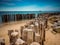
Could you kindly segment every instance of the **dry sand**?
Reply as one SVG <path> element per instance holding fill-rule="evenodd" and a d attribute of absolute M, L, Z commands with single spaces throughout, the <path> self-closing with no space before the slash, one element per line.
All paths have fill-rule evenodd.
<path fill-rule="evenodd" d="M 2 24 L 0 26 L 0 37 L 4 38 L 5 40 L 5 44 L 7 45 L 11 45 L 9 43 L 8 30 L 14 29 L 13 30 L 17 29 L 19 31 L 21 26 L 25 25 L 27 21 L 28 22 L 30 21 L 28 20 L 24 20 L 26 21 L 21 21 L 13 22 Z M 45 39 L 46 37 L 45 44 L 46 45 L 60 45 L 60 34 L 54 34 L 50 32 L 52 31 L 48 30 L 46 31 L 46 35 Z"/>

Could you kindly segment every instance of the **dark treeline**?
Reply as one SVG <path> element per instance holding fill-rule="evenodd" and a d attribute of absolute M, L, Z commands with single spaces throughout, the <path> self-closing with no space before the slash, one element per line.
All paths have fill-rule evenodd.
<path fill-rule="evenodd" d="M 7 15 L 1 15 L 0 18 L 0 23 L 8 22 L 12 21 L 16 21 L 28 19 L 34 19 L 35 18 L 35 14 L 19 14 L 13 15 L 9 15 L 5 14 Z"/>

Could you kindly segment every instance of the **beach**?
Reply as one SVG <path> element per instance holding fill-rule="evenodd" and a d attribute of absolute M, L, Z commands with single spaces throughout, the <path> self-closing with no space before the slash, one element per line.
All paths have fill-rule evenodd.
<path fill-rule="evenodd" d="M 25 25 L 26 23 L 30 21 L 31 20 L 26 20 L 24 21 L 25 20 L 21 21 L 11 22 L 11 23 L 6 25 L 6 24 L 1 27 L 0 28 L 0 37 L 4 38 L 5 40 L 5 45 L 10 45 L 9 40 L 8 34 L 8 30 L 13 30 L 18 29 L 16 30 L 20 31 L 20 27 Z M 46 34 L 44 45 L 60 45 L 60 34 L 58 34 L 54 35 L 53 32 L 52 34 L 50 30 L 48 30 L 47 29 Z"/>

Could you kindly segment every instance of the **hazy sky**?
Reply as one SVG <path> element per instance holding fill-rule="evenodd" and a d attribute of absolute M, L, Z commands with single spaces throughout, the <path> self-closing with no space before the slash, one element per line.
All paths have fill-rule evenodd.
<path fill-rule="evenodd" d="M 41 11 L 39 10 L 44 11 L 60 11 L 60 0 L 0 0 L 0 11 Z"/>

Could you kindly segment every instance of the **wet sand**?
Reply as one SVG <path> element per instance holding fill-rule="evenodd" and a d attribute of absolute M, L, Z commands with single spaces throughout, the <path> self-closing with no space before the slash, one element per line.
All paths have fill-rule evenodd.
<path fill-rule="evenodd" d="M 2 24 L 0 26 L 0 37 L 1 37 L 5 39 L 5 44 L 7 45 L 11 45 L 9 43 L 8 30 L 14 29 L 12 30 L 18 29 L 16 30 L 20 31 L 20 27 L 25 25 L 27 21 L 28 22 L 31 20 L 26 20 L 24 21 L 20 21 L 8 23 Z M 50 33 L 52 32 L 50 30 L 46 30 L 46 38 L 45 36 L 46 39 L 44 43 L 46 44 L 44 45 L 60 45 L 60 34 L 57 33 L 57 34 Z"/>

